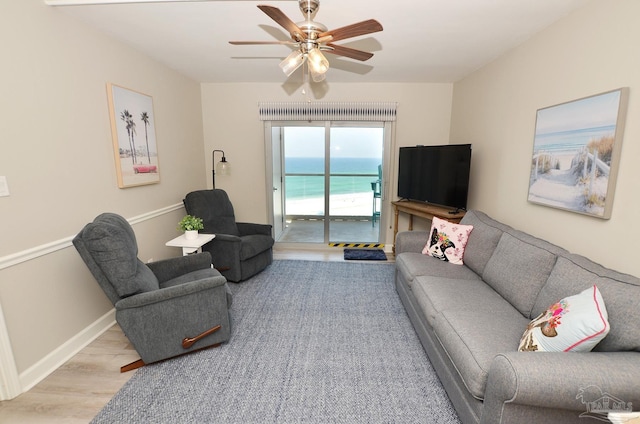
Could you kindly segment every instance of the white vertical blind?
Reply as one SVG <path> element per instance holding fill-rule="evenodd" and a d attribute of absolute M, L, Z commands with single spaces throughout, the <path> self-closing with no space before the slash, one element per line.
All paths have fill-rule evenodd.
<path fill-rule="evenodd" d="M 396 120 L 397 102 L 391 102 L 280 102 L 259 102 L 259 113 L 261 121 L 382 121 L 387 122 Z"/>

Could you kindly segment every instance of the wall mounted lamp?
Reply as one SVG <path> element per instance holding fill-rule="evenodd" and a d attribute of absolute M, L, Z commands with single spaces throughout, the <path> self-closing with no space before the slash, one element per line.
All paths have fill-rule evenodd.
<path fill-rule="evenodd" d="M 231 169 L 229 162 L 227 162 L 224 151 L 222 150 L 213 150 L 212 155 L 212 179 L 213 189 L 217 188 L 215 185 L 215 181 L 216 171 L 220 175 L 230 175 Z M 216 164 L 215 161 L 215 155 L 216 151 L 222 153 L 221 161 Z"/>

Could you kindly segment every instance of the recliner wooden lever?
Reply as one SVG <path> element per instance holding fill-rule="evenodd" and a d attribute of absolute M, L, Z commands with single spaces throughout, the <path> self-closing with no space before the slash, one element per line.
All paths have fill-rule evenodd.
<path fill-rule="evenodd" d="M 214 333 L 220 329 L 221 329 L 221 325 L 218 325 L 192 338 L 189 338 L 185 337 L 182 342 L 182 346 L 185 350 L 186 349 L 190 348 L 194 343 L 207 336 Z"/>

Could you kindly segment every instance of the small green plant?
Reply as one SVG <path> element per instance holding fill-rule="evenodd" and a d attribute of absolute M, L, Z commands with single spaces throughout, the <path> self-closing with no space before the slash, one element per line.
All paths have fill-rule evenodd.
<path fill-rule="evenodd" d="M 185 231 L 200 230 L 204 229 L 203 220 L 197 217 L 189 215 L 184 216 L 178 225 L 178 230 Z"/>

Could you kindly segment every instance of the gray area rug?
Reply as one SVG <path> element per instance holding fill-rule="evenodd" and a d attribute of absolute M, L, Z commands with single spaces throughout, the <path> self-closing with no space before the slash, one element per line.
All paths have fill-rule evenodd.
<path fill-rule="evenodd" d="M 91 422 L 100 423 L 459 423 L 458 418 L 425 353 L 404 311 L 394 287 L 394 265 L 381 263 L 287 261 L 276 261 L 263 272 L 249 280 L 239 284 L 230 283 L 234 296 L 231 312 L 233 325 L 231 340 L 218 348 L 205 350 L 141 368 Z"/>

